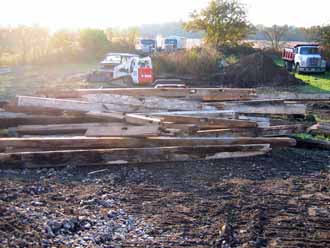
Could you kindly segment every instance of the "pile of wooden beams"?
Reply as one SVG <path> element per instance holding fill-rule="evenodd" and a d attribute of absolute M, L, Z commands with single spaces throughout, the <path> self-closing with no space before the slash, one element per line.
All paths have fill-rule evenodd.
<path fill-rule="evenodd" d="M 307 126 L 302 124 L 273 125 L 273 116 L 304 116 L 307 110 L 305 102 L 317 96 L 304 96 L 299 102 L 299 96 L 293 95 L 282 98 L 276 96 L 256 95 L 255 89 L 193 88 L 112 88 L 110 89 L 84 89 L 56 92 L 41 92 L 36 96 L 17 96 L 15 102 L 3 104 L 0 113 L 0 126 L 2 137 L 0 141 L 0 160 L 2 165 L 17 165 L 27 167 L 40 167 L 73 165 L 78 166 L 101 164 L 149 163 L 154 162 L 200 160 L 261 155 L 267 153 L 274 147 L 295 146 L 295 140 L 285 137 L 290 134 L 304 132 Z M 323 96 L 322 101 L 328 100 Z"/>

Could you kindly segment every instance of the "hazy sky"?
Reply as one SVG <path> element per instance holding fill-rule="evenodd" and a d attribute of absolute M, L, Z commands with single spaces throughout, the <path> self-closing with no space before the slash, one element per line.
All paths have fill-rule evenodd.
<path fill-rule="evenodd" d="M 113 26 L 128 26 L 155 23 L 160 23 L 172 21 L 185 20 L 192 10 L 206 6 L 209 0 L 0 0 L 1 11 L 0 20 L 0 26 L 7 25 L 15 26 L 21 24 L 29 25 L 36 24 L 49 27 L 52 29 L 90 27 L 96 27 L 103 28 Z M 242 0 L 248 7 L 250 20 L 255 24 L 262 24 L 266 25 L 279 24 L 287 24 L 299 26 L 307 26 L 324 24 L 330 21 L 330 0 Z"/>

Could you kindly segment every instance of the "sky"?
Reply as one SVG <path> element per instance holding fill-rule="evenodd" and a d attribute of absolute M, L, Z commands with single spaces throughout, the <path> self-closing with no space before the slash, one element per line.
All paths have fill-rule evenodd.
<path fill-rule="evenodd" d="M 170 22 L 182 20 L 186 20 L 191 12 L 195 9 L 199 9 L 206 6 L 209 0 L 0 0 L 1 11 L 0 20 L 0 26 L 34 25 L 38 25 L 55 30 L 66 28 L 81 28 L 85 27 L 98 28 L 116 27 L 137 26 L 142 24 L 146 24 Z M 307 26 L 319 25 L 330 23 L 330 0 L 240 0 L 247 5 L 249 18 L 253 24 L 262 24 L 267 26 L 275 24 L 281 25 L 286 24 L 298 26 Z"/>

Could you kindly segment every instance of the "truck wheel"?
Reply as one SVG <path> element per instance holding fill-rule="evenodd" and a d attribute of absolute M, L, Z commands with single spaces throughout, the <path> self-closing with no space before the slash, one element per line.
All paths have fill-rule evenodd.
<path fill-rule="evenodd" d="M 296 64 L 295 68 L 295 72 L 298 74 L 300 74 L 300 65 L 298 64 Z"/>

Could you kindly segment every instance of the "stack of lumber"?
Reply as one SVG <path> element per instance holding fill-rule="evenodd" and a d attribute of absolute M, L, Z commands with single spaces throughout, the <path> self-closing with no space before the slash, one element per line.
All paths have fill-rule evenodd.
<path fill-rule="evenodd" d="M 307 111 L 306 101 L 315 97 L 311 95 L 300 98 L 296 95 L 282 98 L 270 95 L 256 95 L 255 89 L 197 88 L 113 88 L 109 89 L 81 89 L 66 91 L 39 92 L 38 96 L 17 96 L 15 101 L 2 104 L 0 114 L 0 128 L 4 137 L 0 138 L 0 163 L 27 167 L 40 167 L 73 165 L 78 166 L 104 164 L 146 163 L 170 161 L 183 161 L 252 156 L 265 154 L 275 147 L 295 146 L 295 140 L 284 136 L 304 132 L 307 126 L 303 124 L 291 123 L 283 125 L 274 124 L 273 117 L 284 116 L 304 116 Z M 322 101 L 326 100 L 323 96 Z"/>

